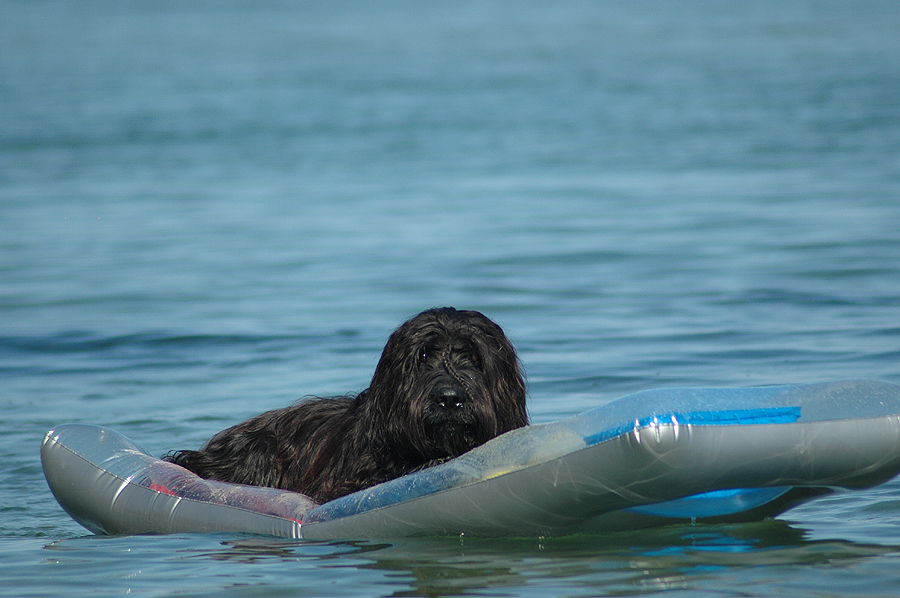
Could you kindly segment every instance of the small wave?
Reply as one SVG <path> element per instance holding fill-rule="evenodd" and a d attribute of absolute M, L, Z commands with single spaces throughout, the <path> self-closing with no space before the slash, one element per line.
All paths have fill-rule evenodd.
<path fill-rule="evenodd" d="M 104 336 L 86 332 L 75 331 L 43 336 L 14 336 L 0 337 L 0 352 L 9 353 L 60 354 L 71 354 L 105 352 L 128 349 L 189 348 L 223 347 L 228 346 L 258 347 L 264 345 L 277 345 L 301 343 L 307 344 L 321 342 L 334 337 L 334 334 L 313 334 L 297 333 L 264 335 L 146 332 Z"/>

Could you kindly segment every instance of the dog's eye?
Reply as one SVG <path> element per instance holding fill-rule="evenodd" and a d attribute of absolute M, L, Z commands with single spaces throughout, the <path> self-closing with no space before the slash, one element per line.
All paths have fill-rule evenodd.
<path fill-rule="evenodd" d="M 418 358 L 419 363 L 424 363 L 428 360 L 429 354 L 427 350 L 426 349 L 422 349 L 419 353 Z"/>
<path fill-rule="evenodd" d="M 474 366 L 480 368 L 482 361 L 478 350 L 473 343 L 467 341 L 466 345 L 461 352 L 461 355 L 466 359 Z"/>

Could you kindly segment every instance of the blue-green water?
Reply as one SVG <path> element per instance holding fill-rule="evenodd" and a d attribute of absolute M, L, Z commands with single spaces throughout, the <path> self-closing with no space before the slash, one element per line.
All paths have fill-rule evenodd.
<path fill-rule="evenodd" d="M 409 596 L 482 595 L 895 596 L 900 589 L 900 482 L 820 499 L 772 520 L 737 526 L 684 526 L 634 533 L 498 540 L 464 538 L 316 543 L 227 535 L 101 538 L 89 535 L 61 511 L 44 483 L 37 453 L 42 434 L 55 423 L 88 422 L 114 427 L 155 453 L 195 446 L 223 427 L 308 394 L 343 394 L 365 388 L 388 333 L 407 316 L 437 304 L 480 309 L 501 324 L 518 347 L 528 375 L 533 420 L 552 421 L 635 391 L 664 386 L 732 386 L 868 378 L 900 382 L 900 15 L 896 2 L 538 2 L 370 3 L 6 1 L 0 2 L 0 565 L 0 596 Z"/>

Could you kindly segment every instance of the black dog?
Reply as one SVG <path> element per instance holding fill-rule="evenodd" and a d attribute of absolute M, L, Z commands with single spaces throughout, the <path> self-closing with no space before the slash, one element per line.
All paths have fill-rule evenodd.
<path fill-rule="evenodd" d="M 404 323 L 390 336 L 368 388 L 356 397 L 314 398 L 293 406 L 268 412 L 216 434 L 201 451 L 177 451 L 164 458 L 209 479 L 292 490 L 324 502 L 460 455 L 504 432 L 527 425 L 524 379 L 513 347 L 499 326 L 477 311 L 459 311 L 450 307 L 427 310 Z"/>

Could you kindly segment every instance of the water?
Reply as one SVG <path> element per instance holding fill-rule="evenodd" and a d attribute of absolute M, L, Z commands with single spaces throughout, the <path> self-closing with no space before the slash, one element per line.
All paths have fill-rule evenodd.
<path fill-rule="evenodd" d="M 0 9 L 0 596 L 77 596 L 490 595 L 893 596 L 900 582 L 900 482 L 817 500 L 771 521 L 739 526 L 690 525 L 628 534 L 498 540 L 464 538 L 316 543 L 230 535 L 101 538 L 90 535 L 60 511 L 43 481 L 37 451 L 43 432 L 59 422 L 111 425 L 154 453 L 194 446 L 231 423 L 310 394 L 341 394 L 365 388 L 388 333 L 407 316 L 437 304 L 480 309 L 505 327 L 528 370 L 531 419 L 550 422 L 635 391 L 664 386 L 735 386 L 868 378 L 900 382 L 900 15 L 894 2 L 556 2 L 369 3 L 8 1 Z"/>

